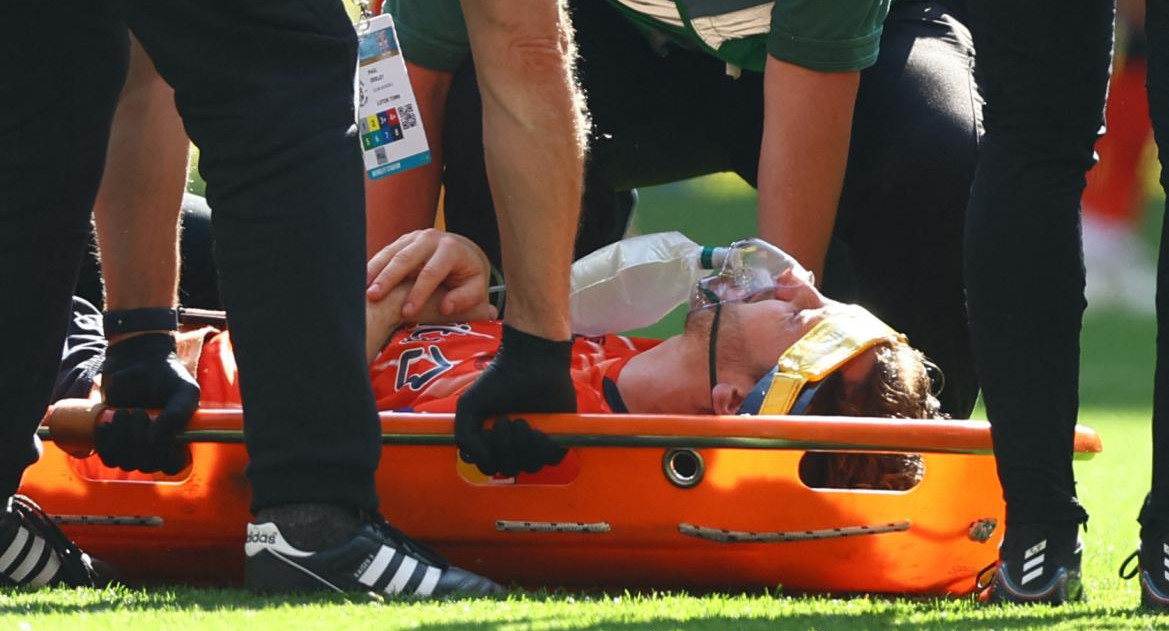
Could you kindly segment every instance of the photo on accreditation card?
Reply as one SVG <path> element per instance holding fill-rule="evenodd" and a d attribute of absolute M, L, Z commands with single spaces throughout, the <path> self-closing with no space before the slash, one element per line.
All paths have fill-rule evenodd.
<path fill-rule="evenodd" d="M 396 38 L 391 27 L 377 30 L 360 36 L 358 46 L 359 63 L 363 66 L 399 55 Z"/>

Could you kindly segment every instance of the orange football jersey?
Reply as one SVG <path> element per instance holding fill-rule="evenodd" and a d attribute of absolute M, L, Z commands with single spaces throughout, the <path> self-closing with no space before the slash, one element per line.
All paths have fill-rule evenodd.
<path fill-rule="evenodd" d="M 502 324 L 497 321 L 467 323 L 417 325 L 398 328 L 369 368 L 378 410 L 428 412 L 453 412 L 459 395 L 470 386 L 495 356 L 501 340 Z M 571 372 L 580 413 L 614 413 L 606 397 L 604 382 L 607 377 L 614 385 L 620 371 L 631 357 L 658 344 L 659 340 L 608 335 L 600 337 L 577 337 L 574 341 Z M 197 377 L 202 389 L 201 406 L 206 407 L 238 407 L 240 403 L 237 369 L 228 334 L 223 333 L 214 337 L 204 346 Z"/>

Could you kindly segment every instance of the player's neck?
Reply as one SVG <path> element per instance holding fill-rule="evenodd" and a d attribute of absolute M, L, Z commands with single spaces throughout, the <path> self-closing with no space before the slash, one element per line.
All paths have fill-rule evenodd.
<path fill-rule="evenodd" d="M 693 348 L 686 337 L 679 335 L 668 339 L 656 346 L 631 358 L 619 374 L 617 385 L 623 401 L 630 413 L 651 414 L 658 413 L 681 414 L 709 413 L 710 394 L 706 372 L 706 356 Z"/>

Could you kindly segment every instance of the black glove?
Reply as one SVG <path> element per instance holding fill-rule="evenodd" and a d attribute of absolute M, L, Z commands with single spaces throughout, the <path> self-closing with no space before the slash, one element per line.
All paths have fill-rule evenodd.
<path fill-rule="evenodd" d="M 200 391 L 198 385 L 177 356 L 175 341 L 170 334 L 150 333 L 129 338 L 108 347 L 102 371 L 102 390 L 105 403 L 118 408 L 111 422 L 98 425 L 95 434 L 96 449 L 106 466 L 151 473 L 159 470 L 171 476 L 182 471 L 190 461 L 189 449 L 173 440 L 175 436 L 183 430 L 198 406 Z M 142 407 L 162 410 L 152 420 Z"/>
<path fill-rule="evenodd" d="M 501 345 L 498 354 L 475 383 L 458 400 L 455 419 L 455 438 L 463 459 L 474 464 L 486 475 L 502 474 L 511 477 L 522 471 L 535 472 L 546 465 L 559 463 L 567 453 L 566 449 L 556 444 L 544 433 L 534 429 L 523 419 L 511 420 L 502 415 L 516 412 L 529 413 L 576 412 L 576 397 L 570 374 L 572 341 L 558 342 L 527 334 L 504 325 Z M 485 419 L 495 416 L 496 420 L 492 429 L 485 433 L 482 428 Z"/>

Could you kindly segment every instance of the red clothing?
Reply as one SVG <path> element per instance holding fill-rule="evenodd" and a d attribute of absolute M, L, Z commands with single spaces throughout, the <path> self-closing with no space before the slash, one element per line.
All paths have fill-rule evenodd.
<path fill-rule="evenodd" d="M 453 412 L 459 395 L 471 385 L 497 352 L 503 328 L 498 321 L 456 324 L 418 325 L 398 329 L 370 367 L 374 395 L 379 410 L 429 412 Z M 606 376 L 616 384 L 618 374 L 630 358 L 658 344 L 659 340 L 609 335 L 597 338 L 577 337 L 574 343 L 572 373 L 580 413 L 613 413 L 604 395 L 603 381 Z M 223 333 L 210 340 L 203 349 L 197 377 L 202 389 L 201 406 L 206 407 L 239 407 L 240 399 L 236 366 L 227 333 Z"/>

